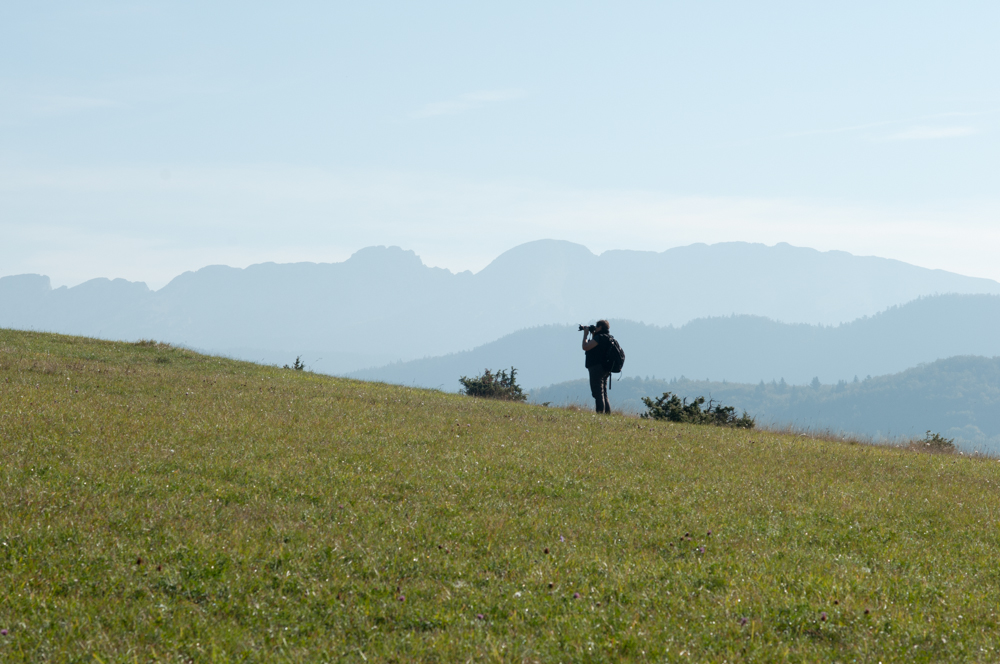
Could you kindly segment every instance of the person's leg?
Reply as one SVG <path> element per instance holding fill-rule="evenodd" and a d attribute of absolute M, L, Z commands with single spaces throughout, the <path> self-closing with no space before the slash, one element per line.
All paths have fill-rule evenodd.
<path fill-rule="evenodd" d="M 601 391 L 603 403 L 603 412 L 606 414 L 611 414 L 611 410 L 610 403 L 608 398 L 607 389 L 608 380 L 610 379 L 610 373 L 604 373 L 601 378 Z"/>
<path fill-rule="evenodd" d="M 603 389 L 603 371 L 599 368 L 591 368 L 589 371 L 590 381 L 590 385 L 592 396 L 595 400 L 595 408 L 597 413 L 603 413 L 606 399 Z"/>

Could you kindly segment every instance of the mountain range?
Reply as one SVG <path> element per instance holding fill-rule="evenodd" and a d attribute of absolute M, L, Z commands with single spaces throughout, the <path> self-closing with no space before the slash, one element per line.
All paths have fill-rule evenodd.
<path fill-rule="evenodd" d="M 782 322 L 833 325 L 848 322 L 924 296 L 942 293 L 1000 294 L 1000 282 L 914 266 L 894 260 L 793 247 L 741 243 L 699 244 L 659 252 L 614 250 L 595 255 L 584 246 L 562 241 L 540 240 L 510 249 L 476 274 L 428 267 L 412 252 L 395 247 L 368 247 L 339 263 L 258 264 L 243 268 L 212 266 L 180 275 L 155 292 L 139 281 L 95 279 L 71 288 L 52 288 L 47 276 L 21 275 L 0 278 L 0 326 L 127 340 L 150 338 L 244 359 L 282 364 L 300 354 L 313 371 L 338 373 L 471 349 L 526 328 L 592 321 L 598 318 L 637 321 L 657 327 L 682 325 L 698 318 L 749 315 Z"/>
<path fill-rule="evenodd" d="M 898 372 L 916 365 L 958 355 L 1000 356 L 1000 295 L 941 295 L 921 298 L 851 322 L 835 326 L 779 323 L 762 317 L 743 315 L 698 319 L 680 327 L 660 327 L 611 319 L 611 331 L 627 353 L 623 376 L 658 376 L 665 379 L 682 377 L 752 383 L 775 380 L 802 385 L 818 377 L 823 383 Z M 478 375 L 485 368 L 498 369 L 516 366 L 520 385 L 531 388 L 573 380 L 584 374 L 580 335 L 575 326 L 553 325 L 521 330 L 473 350 L 353 372 L 352 378 L 457 390 L 461 375 Z"/>

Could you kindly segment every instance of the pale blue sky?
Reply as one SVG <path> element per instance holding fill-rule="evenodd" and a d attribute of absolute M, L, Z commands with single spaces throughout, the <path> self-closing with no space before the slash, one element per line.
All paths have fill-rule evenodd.
<path fill-rule="evenodd" d="M 999 280 L 1000 183 L 1000 5 L 994 2 L 333 3 L 163 2 L 4 3 L 0 9 L 0 275 L 40 271 L 67 285 L 97 276 L 121 276 L 159 286 L 179 272 L 212 263 L 241 265 L 268 260 L 341 260 L 367 244 L 394 244 L 414 249 L 431 265 L 474 270 L 514 244 L 547 236 L 580 242 L 597 251 L 612 248 L 662 249 L 697 241 L 779 242 L 879 255 Z"/>

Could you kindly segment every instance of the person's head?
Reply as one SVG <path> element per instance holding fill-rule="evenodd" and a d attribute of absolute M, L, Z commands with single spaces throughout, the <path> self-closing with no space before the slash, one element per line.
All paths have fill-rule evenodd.
<path fill-rule="evenodd" d="M 604 319 L 596 321 L 595 328 L 595 333 L 599 333 L 602 332 L 607 333 L 610 329 L 610 325 L 608 321 Z"/>

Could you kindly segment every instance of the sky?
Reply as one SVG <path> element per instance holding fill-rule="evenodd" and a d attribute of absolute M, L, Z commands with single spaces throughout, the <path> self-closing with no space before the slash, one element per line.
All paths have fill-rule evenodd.
<path fill-rule="evenodd" d="M 597 253 L 609 249 L 663 250 L 696 242 L 746 241 L 841 250 L 1000 280 L 1000 39 L 1000 4 L 993 2 L 587 2 L 418 3 L 121 1 L 0 3 L 0 275 L 42 273 L 58 287 L 97 277 L 122 277 L 160 288 L 179 273 L 212 264 L 344 260 L 365 245 L 396 245 L 416 251 L 428 265 L 474 271 L 516 244 L 547 237 L 579 242 Z"/>

